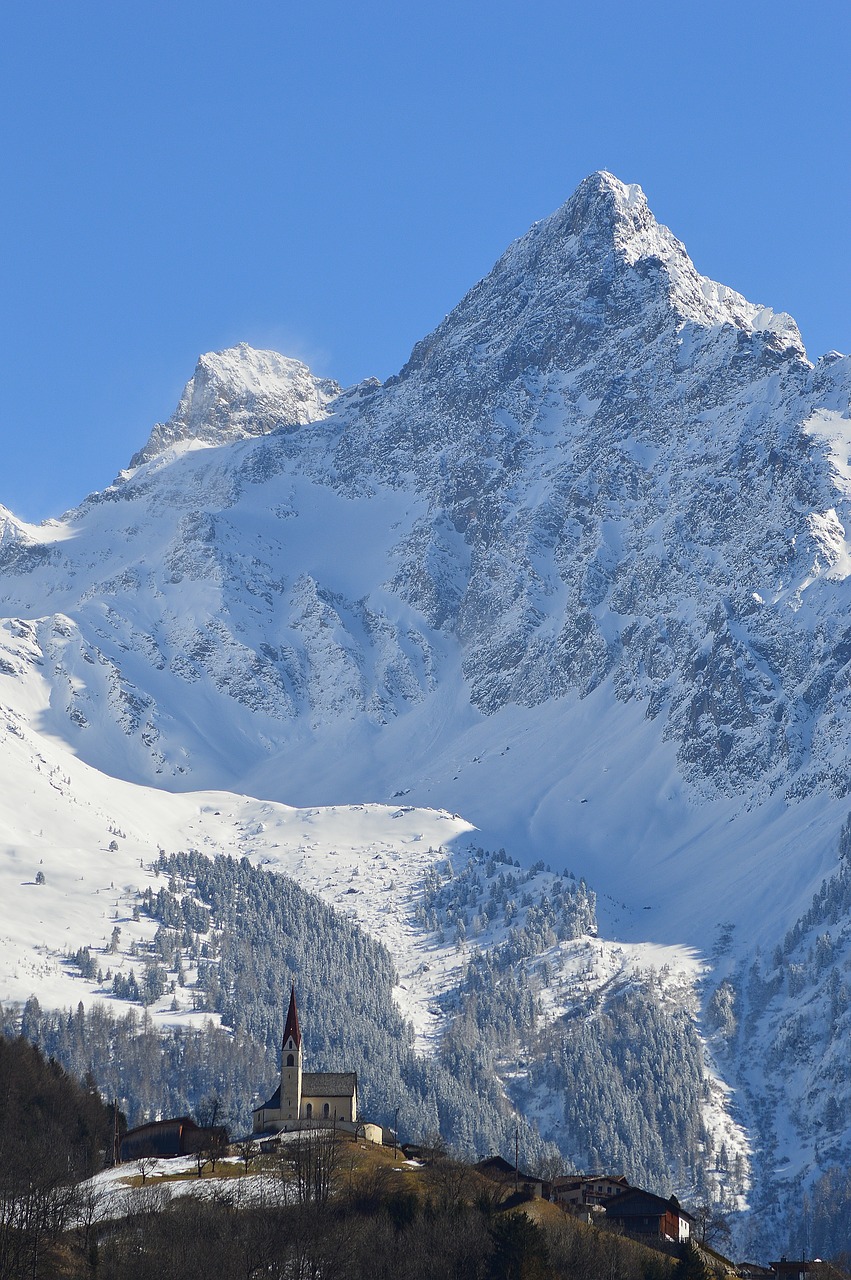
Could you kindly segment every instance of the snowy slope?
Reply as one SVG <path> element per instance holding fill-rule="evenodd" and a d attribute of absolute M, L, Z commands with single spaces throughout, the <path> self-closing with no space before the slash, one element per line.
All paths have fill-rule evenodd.
<path fill-rule="evenodd" d="M 85 983 L 65 955 L 85 946 L 102 955 L 114 971 L 131 967 L 133 943 L 151 939 L 157 926 L 149 919 L 132 919 L 139 893 L 157 881 L 153 866 L 158 850 L 196 849 L 210 855 L 243 856 L 297 879 L 300 884 L 351 915 L 390 947 L 400 974 L 399 1003 L 422 1037 L 433 1028 L 432 1001 L 462 961 L 449 947 L 425 970 L 424 953 L 431 949 L 414 924 L 413 915 L 423 876 L 473 829 L 463 819 L 444 811 L 375 805 L 299 809 L 229 793 L 159 793 L 111 778 L 76 759 L 65 748 L 35 732 L 24 713 L 8 705 L 0 706 L 6 803 L 0 836 L 0 898 L 4 905 L 0 936 L 0 988 L 3 1000 L 23 1002 L 35 992 L 43 1005 L 57 1007 L 113 998 L 106 984 Z M 36 721 L 47 702 L 38 677 L 30 681 L 29 718 Z M 120 947 L 110 952 L 109 941 L 116 923 L 122 932 Z M 159 1003 L 159 1017 L 168 1021 L 170 996 Z"/>
<path fill-rule="evenodd" d="M 223 852 L 283 873 L 350 916 L 391 949 L 398 972 L 396 1002 L 414 1027 L 416 1049 L 429 1054 L 437 1048 L 472 950 L 492 950 L 510 935 L 507 920 L 498 915 L 483 925 L 475 917 L 469 941 L 462 944 L 421 922 L 423 883 L 430 872 L 447 883 L 463 872 L 478 834 L 458 815 L 399 804 L 296 809 L 227 792 L 161 793 L 108 777 L 72 757 L 62 745 L 38 735 L 18 710 L 2 707 L 3 755 L 8 794 L 16 796 L 14 810 L 8 808 L 0 842 L 0 895 L 5 906 L 0 938 L 0 986 L 4 1000 L 22 1004 L 35 993 L 43 1007 L 68 1008 L 102 1002 L 116 1015 L 132 1006 L 114 995 L 110 976 L 134 974 L 141 988 L 156 921 L 138 911 L 141 894 L 163 886 L 154 862 L 157 850 L 195 849 L 212 857 Z M 530 967 L 542 1000 L 542 1024 L 554 1021 L 596 993 L 601 1000 L 636 982 L 658 989 L 660 1002 L 695 1012 L 704 965 L 688 947 L 615 943 L 595 933 L 545 947 Z M 708 1090 L 703 1109 L 707 1131 L 723 1134 L 730 1150 L 748 1156 L 748 1136 L 733 1115 L 725 1087 L 717 1081 L 707 1049 Z M 148 1010 L 156 1024 L 201 1025 L 211 1016 L 194 1010 L 194 969 L 188 964 L 184 984 L 167 990 Z M 526 902 L 539 902 L 553 893 L 553 875 L 541 869 L 523 878 L 523 896 L 514 923 L 523 924 Z M 535 1094 L 525 1105 L 546 1138 L 558 1140 L 561 1126 L 552 1101 Z M 82 947 L 91 952 L 99 974 L 86 979 L 71 958 Z M 525 1072 L 510 1058 L 504 1064 L 506 1089 L 514 1093 Z M 40 675 L 29 678 L 30 718 L 37 721 Z M 500 869 L 484 877 L 480 904 Z"/>
<path fill-rule="evenodd" d="M 71 936 L 123 910 L 117 889 L 104 906 L 68 886 L 68 852 L 104 894 L 157 846 L 249 851 L 355 911 L 397 951 L 409 1008 L 426 1045 L 432 1035 L 431 993 L 460 970 L 454 951 L 413 981 L 425 945 L 386 883 L 418 885 L 432 850 L 477 827 L 481 844 L 574 870 L 597 889 L 604 946 L 669 947 L 695 1010 L 723 974 L 745 974 L 757 949 L 773 949 L 836 865 L 838 833 L 849 807 L 851 360 L 833 353 L 811 366 L 793 321 L 700 275 L 675 237 L 653 219 L 641 189 L 597 173 L 555 214 L 534 226 L 415 350 L 397 377 L 343 391 L 288 358 L 243 347 L 202 357 L 170 423 L 162 424 L 111 487 L 37 529 L 0 510 L 0 703 L 7 717 L 8 773 L 24 797 L 39 756 L 30 818 L 4 817 L 13 902 L 0 997 L 22 998 L 31 974 L 58 1000 L 65 978 L 32 948 L 58 945 L 43 921 L 68 912 Z M 741 1120 L 755 1124 L 760 1086 L 725 1049 L 724 1067 Z M 116 855 L 103 854 L 110 823 L 129 833 Z M 49 852 L 47 885 L 11 883 L 31 876 Z M 372 892 L 348 895 L 355 864 Z M 51 776 L 76 780 L 59 805 Z M 130 859 L 118 878 L 107 870 L 109 856 Z"/>

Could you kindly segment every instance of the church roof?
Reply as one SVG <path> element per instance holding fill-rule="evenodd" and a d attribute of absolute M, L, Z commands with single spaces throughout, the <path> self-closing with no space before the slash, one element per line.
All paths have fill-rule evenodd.
<path fill-rule="evenodd" d="M 280 1104 L 281 1086 L 279 1085 L 271 1097 L 264 1103 L 252 1109 L 255 1112 L 266 1109 L 275 1110 L 280 1110 Z"/>
<path fill-rule="evenodd" d="M 291 1036 L 296 1046 L 300 1046 L 301 1042 L 301 1035 L 298 1018 L 295 993 L 294 983 L 292 984 L 290 1001 L 283 1036 L 283 1045 L 285 1045 Z"/>
<path fill-rule="evenodd" d="M 351 1097 L 355 1094 L 357 1086 L 357 1074 L 353 1072 L 335 1073 L 313 1072 L 304 1072 L 302 1079 L 302 1093 L 307 1096 L 342 1097 Z"/>
<path fill-rule="evenodd" d="M 304 1072 L 302 1078 L 302 1094 L 309 1097 L 348 1098 L 355 1096 L 357 1086 L 357 1073 L 353 1072 L 338 1073 Z M 279 1110 L 281 1103 L 281 1086 L 279 1085 L 271 1097 L 264 1103 L 254 1109 L 254 1111 L 267 1110 Z"/>

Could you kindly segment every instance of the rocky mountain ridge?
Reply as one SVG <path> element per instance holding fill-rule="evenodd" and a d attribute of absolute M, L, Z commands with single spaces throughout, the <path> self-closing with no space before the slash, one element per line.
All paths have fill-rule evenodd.
<path fill-rule="evenodd" d="M 292 360 L 242 347 L 202 358 L 173 418 L 151 438 L 116 484 L 43 533 L 5 524 L 3 608 L 30 618 L 65 610 L 83 631 L 79 643 L 113 663 L 126 643 L 148 655 L 127 697 L 152 709 L 135 728 L 160 742 L 170 702 L 153 689 L 168 671 L 174 690 L 209 675 L 228 713 L 326 729 L 341 713 L 378 726 L 431 696 L 443 656 L 461 664 L 461 698 L 486 715 L 509 705 L 533 706 L 610 684 L 619 700 L 641 699 L 677 744 L 680 770 L 704 794 L 821 786 L 843 792 L 844 578 L 846 495 L 837 487 L 823 436 L 844 432 L 851 379 L 847 358 L 808 364 L 794 323 L 698 276 L 678 241 L 652 220 L 641 190 L 595 174 L 557 214 L 532 228 L 383 386 L 370 382 L 345 393 Z M 172 586 L 190 581 L 207 600 L 188 631 L 183 605 L 165 603 Z M 150 748 L 150 760 L 126 776 L 177 778 L 160 750 Z M 292 548 L 324 501 L 322 547 Z M 173 725 L 167 735 L 181 754 L 192 754 L 191 734 Z M 84 688 L 66 711 L 80 726 Z M 287 728 L 272 733 L 272 749 L 287 750 Z M 335 540 L 352 572 L 333 564 Z M 255 526 L 249 550 L 242 522 Z"/>

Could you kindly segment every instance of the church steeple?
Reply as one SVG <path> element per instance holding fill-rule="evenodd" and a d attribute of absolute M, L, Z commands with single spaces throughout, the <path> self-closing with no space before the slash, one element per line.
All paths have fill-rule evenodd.
<path fill-rule="evenodd" d="M 282 1039 L 280 1101 L 281 1118 L 288 1124 L 298 1122 L 301 1112 L 302 1084 L 302 1047 L 294 984 L 292 983 L 290 1001 Z"/>
<path fill-rule="evenodd" d="M 296 1002 L 295 990 L 293 981 L 291 989 L 290 1001 L 283 1034 L 282 1049 L 286 1047 L 291 1040 L 293 1048 L 301 1048 L 301 1037 Z"/>

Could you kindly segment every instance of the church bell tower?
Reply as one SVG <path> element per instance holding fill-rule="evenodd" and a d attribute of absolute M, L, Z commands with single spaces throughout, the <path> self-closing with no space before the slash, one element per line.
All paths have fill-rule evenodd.
<path fill-rule="evenodd" d="M 280 1100 L 281 1118 L 286 1122 L 296 1122 L 300 1119 L 302 1090 L 302 1043 L 297 1011 L 294 982 L 291 989 L 290 1002 L 285 1024 L 282 1043 Z"/>

